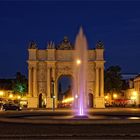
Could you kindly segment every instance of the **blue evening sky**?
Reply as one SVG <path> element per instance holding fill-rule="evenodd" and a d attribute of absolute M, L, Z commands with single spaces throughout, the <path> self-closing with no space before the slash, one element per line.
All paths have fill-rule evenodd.
<path fill-rule="evenodd" d="M 0 78 L 5 77 L 13 77 L 17 71 L 19 71 L 27 75 L 27 64 L 26 62 L 28 58 L 27 49 L 28 44 L 30 40 L 35 40 L 40 48 L 46 48 L 47 42 L 51 40 L 57 44 L 62 40 L 64 36 L 68 36 L 71 42 L 74 42 L 77 33 L 81 24 L 87 37 L 89 48 L 94 48 L 97 41 L 102 40 L 105 45 L 105 56 L 106 62 L 105 67 L 113 65 L 120 65 L 124 73 L 140 73 L 140 7 L 140 1 L 105 1 L 107 2 L 99 1 L 57 1 L 19 1 L 0 1 L 0 67 Z"/>

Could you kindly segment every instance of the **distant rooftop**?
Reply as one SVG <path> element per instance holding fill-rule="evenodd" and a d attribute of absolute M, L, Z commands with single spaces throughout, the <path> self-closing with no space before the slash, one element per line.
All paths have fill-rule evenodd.
<path fill-rule="evenodd" d="M 122 73 L 122 78 L 125 80 L 134 78 L 139 74 L 137 73 Z"/>

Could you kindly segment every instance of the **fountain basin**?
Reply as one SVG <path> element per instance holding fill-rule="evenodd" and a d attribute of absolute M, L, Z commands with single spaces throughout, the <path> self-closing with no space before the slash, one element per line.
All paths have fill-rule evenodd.
<path fill-rule="evenodd" d="M 76 115 L 72 118 L 77 119 L 88 119 L 90 118 L 86 115 Z"/>

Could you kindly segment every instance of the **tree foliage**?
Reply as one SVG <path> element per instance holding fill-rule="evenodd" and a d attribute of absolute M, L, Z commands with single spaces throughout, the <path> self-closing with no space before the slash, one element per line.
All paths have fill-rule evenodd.
<path fill-rule="evenodd" d="M 122 84 L 124 84 L 122 82 L 121 69 L 119 66 L 110 66 L 109 68 L 105 70 L 105 77 L 104 75 L 105 79 L 105 93 L 107 93 L 120 92 L 122 88 Z"/>
<path fill-rule="evenodd" d="M 21 96 L 25 95 L 26 92 L 27 94 L 27 81 L 26 77 L 19 72 L 16 73 L 16 78 L 13 83 L 13 87 L 12 85 L 14 93 L 16 94 L 20 94 Z"/>

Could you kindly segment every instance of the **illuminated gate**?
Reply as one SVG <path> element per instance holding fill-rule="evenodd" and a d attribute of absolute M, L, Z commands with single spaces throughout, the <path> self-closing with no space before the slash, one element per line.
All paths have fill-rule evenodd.
<path fill-rule="evenodd" d="M 58 90 L 57 85 L 57 79 L 62 75 L 72 75 L 73 77 L 73 56 L 75 52 L 74 47 L 70 42 L 66 36 L 60 44 L 56 45 L 52 42 L 48 43 L 47 48 L 44 50 L 38 49 L 36 43 L 32 42 L 29 44 L 28 53 L 29 51 L 28 68 L 28 107 L 31 108 L 35 108 L 39 107 L 39 94 L 41 93 L 46 96 L 46 108 L 52 108 L 54 104 L 56 108 L 57 106 L 57 95 Z M 103 58 L 104 48 L 102 42 L 98 41 L 95 49 L 88 50 L 88 65 L 87 72 L 88 76 L 87 87 L 86 86 L 87 92 L 87 97 L 89 92 L 92 96 L 94 92 L 93 104 L 94 102 L 93 107 L 98 108 L 104 108 L 104 56 Z"/>

